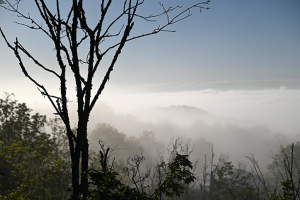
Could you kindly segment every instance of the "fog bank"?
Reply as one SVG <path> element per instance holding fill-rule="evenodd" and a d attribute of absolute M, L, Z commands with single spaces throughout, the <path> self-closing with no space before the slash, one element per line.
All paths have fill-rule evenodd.
<path fill-rule="evenodd" d="M 155 132 L 156 138 L 166 144 L 175 136 L 182 135 L 197 140 L 202 139 L 213 144 L 215 149 L 216 153 L 228 153 L 232 160 L 239 160 L 252 153 L 261 161 L 264 166 L 271 161 L 270 156 L 273 152 L 277 152 L 282 144 L 285 146 L 293 142 L 299 141 L 300 127 L 299 119 L 300 107 L 300 90 L 293 90 L 283 87 L 282 88 L 254 90 L 226 90 L 226 91 L 210 89 L 194 91 L 156 93 L 130 93 L 125 91 L 109 90 L 102 95 L 91 114 L 89 127 L 89 131 L 92 131 L 97 123 L 109 123 L 128 136 L 141 134 L 145 130 Z M 47 114 L 48 117 L 53 117 L 53 112 L 50 106 L 46 107 L 40 98 L 38 106 L 30 101 L 28 101 L 27 105 L 36 112 Z M 76 126 L 76 101 L 68 103 L 71 113 L 71 124 Z M 209 153 L 209 149 L 204 151 L 203 148 L 199 154 Z M 49 104 L 45 98 L 45 104 Z M 19 99 L 17 93 L 15 98 Z"/>
<path fill-rule="evenodd" d="M 112 94 L 103 98 L 105 103 L 101 102 L 95 109 L 91 117 L 90 130 L 97 123 L 108 123 L 115 126 L 118 130 L 123 132 L 127 135 L 137 135 L 146 130 L 155 132 L 157 139 L 166 144 L 174 137 L 179 135 L 191 138 L 195 141 L 202 139 L 213 144 L 216 154 L 228 154 L 233 161 L 238 160 L 245 160 L 243 157 L 253 153 L 260 162 L 262 167 L 266 167 L 271 161 L 270 155 L 279 151 L 280 145 L 284 146 L 300 140 L 299 133 L 300 94 L 299 90 L 289 90 L 282 87 L 277 89 L 269 89 L 253 91 L 233 90 L 228 91 L 208 90 L 171 93 L 131 94 Z M 211 149 L 207 149 L 203 152 L 197 152 L 197 154 L 209 154 Z"/>

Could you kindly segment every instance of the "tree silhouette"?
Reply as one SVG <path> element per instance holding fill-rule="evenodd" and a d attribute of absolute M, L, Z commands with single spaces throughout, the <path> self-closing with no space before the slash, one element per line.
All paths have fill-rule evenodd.
<path fill-rule="evenodd" d="M 13 2 L 9 0 L 1 0 L 1 7 L 11 12 L 16 13 L 18 17 L 28 21 L 28 23 L 17 23 L 34 30 L 38 30 L 47 35 L 54 44 L 57 62 L 60 68 L 59 73 L 51 68 L 44 65 L 28 51 L 17 39 L 13 44 L 8 41 L 2 29 L 0 31 L 9 48 L 13 51 L 25 76 L 35 84 L 43 96 L 48 98 L 55 110 L 57 115 L 62 119 L 65 125 L 69 144 L 72 167 L 72 199 L 77 200 L 82 196 L 86 200 L 88 189 L 88 178 L 86 172 L 88 171 L 89 147 L 87 136 L 87 127 L 90 114 L 110 77 L 116 62 L 125 44 L 129 41 L 143 37 L 156 34 L 164 31 L 175 32 L 166 28 L 192 15 L 191 10 L 195 8 L 200 9 L 208 9 L 207 5 L 210 1 L 194 3 L 188 7 L 176 6 L 165 6 L 160 3 L 162 11 L 155 14 L 147 15 L 139 14 L 138 10 L 145 4 L 146 0 L 126 0 L 120 1 L 104 0 L 98 1 L 99 5 L 99 12 L 93 18 L 99 16 L 96 25 L 91 26 L 84 7 L 85 3 L 83 0 L 73 0 L 69 4 L 58 0 L 50 2 L 43 0 L 34 0 L 35 6 L 41 18 L 43 23 L 40 23 L 29 14 L 22 13 L 19 9 L 21 0 L 17 0 Z M 27 69 L 21 54 L 28 57 L 40 68 L 53 75 L 60 82 L 60 94 L 56 95 L 50 94 L 46 88 L 27 72 Z M 66 71 L 68 67 L 73 74 L 76 85 L 77 107 L 77 115 L 78 119 L 76 132 L 71 129 L 69 116 L 66 80 Z M 166 22 L 161 24 L 156 28 L 138 35 L 130 36 L 136 19 L 143 20 L 145 23 L 158 20 L 162 15 L 167 18 Z M 100 85 L 93 87 L 94 76 L 105 56 L 115 49 L 110 63 L 107 67 L 106 73 Z M 84 56 L 80 54 L 79 48 L 84 46 L 85 42 L 88 42 L 87 52 Z M 114 43 L 105 48 L 102 44 L 109 40 Z M 119 32 L 111 34 L 120 23 Z M 86 71 L 83 70 L 82 65 L 87 65 Z M 111 14 L 115 17 L 109 18 Z"/>

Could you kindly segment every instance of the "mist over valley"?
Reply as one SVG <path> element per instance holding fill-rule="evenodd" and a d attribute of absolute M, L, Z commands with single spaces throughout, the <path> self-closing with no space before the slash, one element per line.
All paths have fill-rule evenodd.
<path fill-rule="evenodd" d="M 299 109 L 299 91 L 293 91 L 282 88 L 277 89 L 256 91 L 215 91 L 211 90 L 201 91 L 197 91 L 198 96 L 193 92 L 186 92 L 181 97 L 178 93 L 160 94 L 143 94 L 128 96 L 122 96 L 122 101 L 115 109 L 102 102 L 95 109 L 91 116 L 90 124 L 89 128 L 90 132 L 94 129 L 97 123 L 107 123 L 126 135 L 127 139 L 132 136 L 139 137 L 145 131 L 152 132 L 155 139 L 163 145 L 159 149 L 154 146 L 147 146 L 144 151 L 154 155 L 164 151 L 172 139 L 179 137 L 190 138 L 195 144 L 193 156 L 203 159 L 205 154 L 211 155 L 211 145 L 213 145 L 216 156 L 223 154 L 228 155 L 230 160 L 234 162 L 239 161 L 243 161 L 248 162 L 245 156 L 254 155 L 264 170 L 272 160 L 272 153 L 276 153 L 280 149 L 280 145 L 285 146 L 299 140 L 299 125 L 294 123 L 292 128 L 286 129 L 288 122 L 297 119 L 287 118 L 282 118 L 282 123 L 276 124 L 276 120 L 280 117 L 273 114 L 281 112 L 283 116 L 289 113 L 292 117 Z M 208 109 L 213 107 L 220 108 L 221 112 L 214 112 L 218 114 L 213 114 L 209 111 L 197 106 L 183 105 L 185 104 L 166 105 L 165 102 L 174 103 L 179 102 L 186 97 L 186 102 L 194 102 L 198 99 L 203 103 L 203 107 Z M 117 109 L 130 102 L 136 105 L 128 104 L 129 108 Z M 284 124 L 277 132 L 276 129 L 280 124 Z M 245 110 L 249 110 L 243 116 L 240 114 Z M 117 147 L 125 151 L 121 144 Z M 265 115 L 271 118 L 263 120 Z M 210 97 L 206 94 L 214 94 L 215 96 Z M 146 107 L 147 101 L 151 107 Z M 258 118 L 249 118 L 254 115 Z M 128 110 L 135 107 L 140 109 L 136 109 Z M 226 117 L 226 109 L 229 117 Z M 297 107 L 292 108 L 294 103 Z M 221 108 L 221 101 L 224 102 Z M 159 103 L 164 106 L 157 106 Z M 263 123 L 263 122 L 273 122 L 274 123 Z M 109 101 L 113 105 L 114 101 Z M 98 145 L 93 140 L 93 144 Z M 210 102 L 211 106 L 207 106 Z M 239 120 L 238 116 L 242 116 Z M 294 132 L 290 130 L 298 130 Z"/>

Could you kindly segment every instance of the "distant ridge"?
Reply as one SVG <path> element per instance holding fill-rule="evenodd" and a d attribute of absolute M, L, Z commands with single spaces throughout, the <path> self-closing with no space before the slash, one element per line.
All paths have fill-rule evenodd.
<path fill-rule="evenodd" d="M 157 111 L 166 112 L 164 113 L 173 114 L 171 113 L 175 114 L 180 112 L 181 114 L 196 115 L 211 115 L 208 112 L 202 109 L 197 108 L 192 106 L 180 105 L 170 105 L 172 106 L 164 107 L 157 107 L 149 108 L 150 110 Z"/>
<path fill-rule="evenodd" d="M 206 111 L 192 106 L 182 105 L 170 105 L 172 106 L 164 107 L 153 107 L 141 110 L 137 113 L 139 119 L 145 122 L 171 122 L 179 125 L 183 125 L 192 123 L 199 120 L 202 121 L 208 121 L 212 122 L 217 120 L 216 116 L 213 115 Z"/>

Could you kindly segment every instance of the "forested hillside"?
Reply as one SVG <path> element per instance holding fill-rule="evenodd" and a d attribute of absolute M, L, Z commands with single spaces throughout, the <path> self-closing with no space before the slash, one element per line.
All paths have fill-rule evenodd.
<path fill-rule="evenodd" d="M 248 158 L 253 164 L 246 166 L 245 162 L 232 160 L 228 154 L 214 154 L 214 145 L 203 139 L 195 140 L 181 136 L 173 137 L 167 145 L 159 141 L 151 130 L 146 130 L 137 136 L 129 136 L 116 129 L 112 124 L 100 123 L 89 134 L 89 143 L 93 147 L 90 152 L 90 169 L 88 173 L 90 182 L 89 187 L 89 199 L 197 199 L 204 200 L 233 199 L 299 199 L 300 149 L 300 142 L 286 146 L 281 146 L 279 152 L 275 152 L 272 156 L 273 162 L 268 164 L 268 170 L 262 171 L 259 167 L 259 161 L 249 154 Z M 1 138 L 0 145 L 0 199 L 68 199 L 71 182 L 71 165 L 67 140 L 63 124 L 58 118 L 50 119 L 38 113 L 32 114 L 32 110 L 24 103 L 20 103 L 10 94 L 5 94 L 0 100 L 0 134 Z M 210 153 L 203 154 L 203 149 L 210 148 Z"/>

